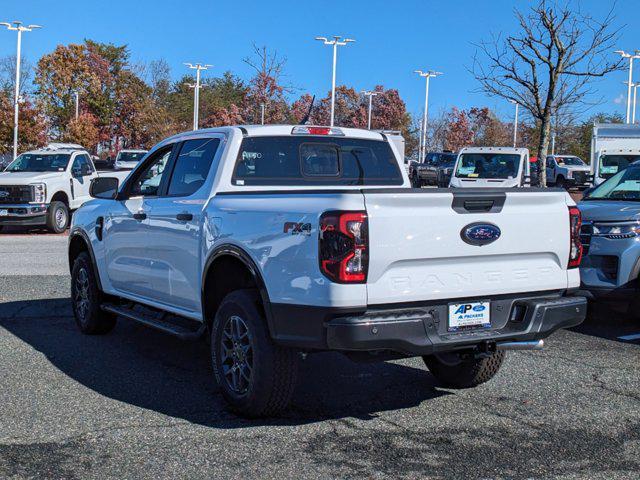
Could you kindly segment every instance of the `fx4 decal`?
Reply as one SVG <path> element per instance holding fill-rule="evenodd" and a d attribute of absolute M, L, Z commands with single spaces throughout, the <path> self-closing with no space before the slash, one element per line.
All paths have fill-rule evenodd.
<path fill-rule="evenodd" d="M 303 235 L 310 236 L 312 228 L 310 223 L 285 222 L 283 232 L 285 233 L 289 233 L 293 235 Z"/>

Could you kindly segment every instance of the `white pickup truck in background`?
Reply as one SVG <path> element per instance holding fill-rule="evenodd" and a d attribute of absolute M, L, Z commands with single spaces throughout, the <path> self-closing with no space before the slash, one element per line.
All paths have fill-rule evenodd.
<path fill-rule="evenodd" d="M 240 413 L 250 416 L 274 415 L 286 407 L 293 392 L 300 352 L 339 351 L 356 361 L 421 356 L 431 372 L 445 385 L 457 388 L 474 387 L 497 374 L 507 349 L 541 349 L 543 339 L 559 328 L 575 326 L 585 319 L 586 299 L 572 294 L 580 285 L 578 266 L 581 256 L 579 211 L 566 191 L 551 189 L 412 189 L 395 146 L 385 134 L 356 129 L 308 126 L 248 126 L 207 129 L 176 135 L 157 145 L 121 185 L 116 178 L 100 177 L 92 183 L 92 200 L 74 214 L 69 246 L 73 309 L 79 329 L 86 334 L 105 334 L 115 326 L 118 315 L 188 340 L 210 336 L 213 370 L 225 399 Z M 516 165 L 526 160 L 526 152 L 506 153 Z"/>
<path fill-rule="evenodd" d="M 528 149 L 524 148 L 496 147 L 467 147 L 460 151 L 452 174 L 449 186 L 453 188 L 502 188 L 527 187 L 531 185 L 531 175 Z"/>
<path fill-rule="evenodd" d="M 32 226 L 45 225 L 52 233 L 63 233 L 69 225 L 71 212 L 90 199 L 89 190 L 91 181 L 99 176 L 88 152 L 81 145 L 65 143 L 51 143 L 47 147 L 21 154 L 0 173 L 0 230 L 5 226 Z M 122 182 L 130 172 L 108 172 L 109 176 L 117 176 Z"/>
<path fill-rule="evenodd" d="M 590 166 L 577 156 L 571 155 L 548 155 L 545 163 L 547 184 L 556 186 L 561 188 L 580 187 L 587 187 L 590 182 Z"/>

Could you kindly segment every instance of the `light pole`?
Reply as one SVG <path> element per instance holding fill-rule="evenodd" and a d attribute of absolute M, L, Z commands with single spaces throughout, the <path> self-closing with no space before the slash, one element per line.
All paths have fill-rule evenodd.
<path fill-rule="evenodd" d="M 11 23 L 5 22 L 0 22 L 0 25 L 4 26 L 9 30 L 17 32 L 17 43 L 16 64 L 15 85 L 14 108 L 14 128 L 13 151 L 13 158 L 17 158 L 18 142 L 18 131 L 19 109 L 20 77 L 21 49 L 21 37 L 23 32 L 28 32 L 38 28 L 42 28 L 41 26 L 32 24 L 24 27 L 20 21 L 15 21 Z"/>
<path fill-rule="evenodd" d="M 75 102 L 75 118 L 76 122 L 78 120 L 79 112 L 79 95 L 78 91 L 76 91 L 74 92 Z"/>
<path fill-rule="evenodd" d="M 265 104 L 263 103 L 260 104 L 261 108 L 261 124 L 264 125 L 265 113 Z"/>
<path fill-rule="evenodd" d="M 628 87 L 627 98 L 626 121 L 625 123 L 630 124 L 631 108 L 631 90 L 633 82 L 633 63 L 635 59 L 640 59 L 640 50 L 636 50 L 634 54 L 628 53 L 620 50 L 614 52 L 620 54 L 622 58 L 628 58 L 629 60 Z"/>
<path fill-rule="evenodd" d="M 344 39 L 340 36 L 333 36 L 333 40 L 329 40 L 325 37 L 316 37 L 315 40 L 322 41 L 325 45 L 329 45 L 333 47 L 333 56 L 332 79 L 331 102 L 330 126 L 334 126 L 335 100 L 336 73 L 337 55 L 337 46 L 345 46 L 349 43 L 355 42 L 355 39 L 346 38 Z"/>
<path fill-rule="evenodd" d="M 634 83 L 633 86 L 634 90 L 633 97 L 632 118 L 632 122 L 630 123 L 635 124 L 636 122 L 636 114 L 637 94 L 637 90 L 640 85 L 640 83 Z"/>
<path fill-rule="evenodd" d="M 429 88 L 430 78 L 442 75 L 442 72 L 438 72 L 430 70 L 424 72 L 420 70 L 415 70 L 414 73 L 417 73 L 421 77 L 426 78 L 425 101 L 424 111 L 421 131 L 422 143 L 421 141 L 422 147 L 419 152 L 419 161 L 423 162 L 426 155 L 426 140 L 427 132 L 428 112 L 428 108 Z"/>
<path fill-rule="evenodd" d="M 194 88 L 194 107 L 193 126 L 193 130 L 198 130 L 199 112 L 199 94 L 201 86 L 200 81 L 200 75 L 202 70 L 207 70 L 214 66 L 209 64 L 202 64 L 198 63 L 194 64 L 188 63 L 184 63 L 188 68 L 196 70 L 196 83 L 189 86 Z"/>
<path fill-rule="evenodd" d="M 380 93 L 373 91 L 367 91 L 365 90 L 361 92 L 367 97 L 368 97 L 368 121 L 367 125 L 369 130 L 371 129 L 372 113 L 372 98 Z"/>
<path fill-rule="evenodd" d="M 518 118 L 519 104 L 517 101 L 513 100 L 508 100 L 515 105 L 515 116 L 514 120 L 513 139 L 513 147 L 516 148 L 517 146 L 517 138 Z"/>

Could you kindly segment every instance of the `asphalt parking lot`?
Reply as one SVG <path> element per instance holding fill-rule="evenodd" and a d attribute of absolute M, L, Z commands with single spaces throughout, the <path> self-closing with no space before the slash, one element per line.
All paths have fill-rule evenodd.
<path fill-rule="evenodd" d="M 206 342 L 186 343 L 122 320 L 110 335 L 99 337 L 81 336 L 75 328 L 68 300 L 68 270 L 65 262 L 66 236 L 0 235 L 0 478 L 283 478 L 433 478 L 437 479 L 532 478 L 637 478 L 640 466 L 640 343 L 617 338 L 640 331 L 640 324 L 603 308 L 575 331 L 561 331 L 550 339 L 544 352 L 511 352 L 496 379 L 474 390 L 457 391 L 440 388 L 419 359 L 362 365 L 335 354 L 310 355 L 303 363 L 294 404 L 284 417 L 267 421 L 248 421 L 230 414 L 212 381 Z"/>

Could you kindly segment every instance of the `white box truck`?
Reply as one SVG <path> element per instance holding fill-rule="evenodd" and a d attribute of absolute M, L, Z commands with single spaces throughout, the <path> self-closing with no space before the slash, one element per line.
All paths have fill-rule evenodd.
<path fill-rule="evenodd" d="M 626 169 L 628 165 L 640 159 L 640 125 L 594 123 L 593 130 L 591 152 L 591 169 L 594 185 L 598 185 L 622 170 Z"/>

